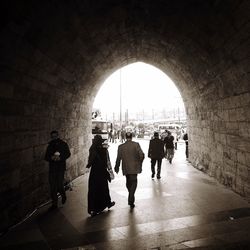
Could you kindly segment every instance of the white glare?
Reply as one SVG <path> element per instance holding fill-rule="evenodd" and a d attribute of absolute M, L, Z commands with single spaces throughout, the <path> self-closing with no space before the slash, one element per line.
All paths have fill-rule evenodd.
<path fill-rule="evenodd" d="M 150 65 L 139 62 L 137 63 L 131 64 L 121 69 L 122 101 L 122 109 L 135 112 L 143 110 L 147 112 L 148 111 L 164 109 L 169 110 L 176 108 L 184 109 L 181 96 L 177 88 L 170 78 L 160 70 Z M 96 97 L 93 107 L 101 110 L 102 113 L 106 113 L 119 112 L 120 108 L 120 73 L 119 70 L 110 75 L 103 84 Z"/>

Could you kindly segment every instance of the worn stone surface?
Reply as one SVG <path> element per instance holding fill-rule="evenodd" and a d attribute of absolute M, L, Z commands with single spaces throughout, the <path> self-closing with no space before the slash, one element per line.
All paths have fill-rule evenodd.
<path fill-rule="evenodd" d="M 19 1 L 1 4 L 6 17 L 1 17 L 0 42 L 0 174 L 0 196 L 3 215 L 1 228 L 5 228 L 18 220 L 48 198 L 47 189 L 48 185 L 46 177 L 47 166 L 43 159 L 44 150 L 49 139 L 49 132 L 53 129 L 59 130 L 62 137 L 69 143 L 72 155 L 68 162 L 67 178 L 72 179 L 84 173 L 90 144 L 91 132 L 90 122 L 93 100 L 103 81 L 117 69 L 132 62 L 141 61 L 154 65 L 171 77 L 180 91 L 186 107 L 188 118 L 190 144 L 190 160 L 193 165 L 211 175 L 243 196 L 249 197 L 250 138 L 250 94 L 249 57 L 250 19 L 249 15 L 250 3 L 246 0 L 224 2 L 219 0 L 203 1 L 194 0 L 116 1 L 111 0 L 61 1 L 24 2 Z"/>

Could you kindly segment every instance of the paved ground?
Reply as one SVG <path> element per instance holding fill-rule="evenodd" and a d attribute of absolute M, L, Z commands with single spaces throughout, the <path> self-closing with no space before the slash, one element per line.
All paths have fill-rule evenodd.
<path fill-rule="evenodd" d="M 48 205 L 42 208 L 28 220 L 11 231 L 0 239 L 0 249 L 69 249 L 73 250 L 94 249 L 185 249 L 250 249 L 250 204 L 235 193 L 219 184 L 213 179 L 193 168 L 185 159 L 184 143 L 179 143 L 172 166 L 164 159 L 162 167 L 162 179 L 151 180 L 150 161 L 146 158 L 143 165 L 143 172 L 138 179 L 138 187 L 136 193 L 136 207 L 132 211 L 127 204 L 127 191 L 125 187 L 125 177 L 120 173 L 110 185 L 111 198 L 116 202 L 115 206 L 101 214 L 92 218 L 86 213 L 87 189 L 88 173 L 74 181 L 73 190 L 67 192 L 68 198 L 67 203 L 54 212 L 47 212 Z M 117 148 L 117 143 L 110 146 L 111 160 L 114 166 Z M 139 140 L 146 156 L 149 140 Z"/>

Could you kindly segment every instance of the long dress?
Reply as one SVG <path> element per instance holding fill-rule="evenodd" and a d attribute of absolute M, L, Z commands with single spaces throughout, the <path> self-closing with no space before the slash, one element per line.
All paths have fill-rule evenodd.
<path fill-rule="evenodd" d="M 91 167 L 89 178 L 88 189 L 88 214 L 94 213 L 98 213 L 104 210 L 105 208 L 110 206 L 111 202 L 111 196 L 110 198 L 108 183 L 109 175 L 107 171 L 107 158 L 108 150 L 100 146 L 91 146 L 89 151 L 89 155 L 88 166 Z"/>

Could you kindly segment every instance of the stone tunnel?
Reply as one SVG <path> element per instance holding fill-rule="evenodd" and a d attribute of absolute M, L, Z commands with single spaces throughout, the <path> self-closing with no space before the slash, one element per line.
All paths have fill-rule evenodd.
<path fill-rule="evenodd" d="M 84 174 L 91 138 L 91 112 L 94 99 L 104 80 L 119 68 L 135 62 L 144 62 L 159 68 L 172 79 L 179 90 L 185 105 L 189 133 L 190 161 L 193 166 L 205 172 L 244 197 L 250 198 L 250 46 L 250 2 L 246 0 L 209 0 L 205 1 L 163 0 L 88 0 L 56 1 L 20 1 L 1 3 L 5 16 L 1 18 L 0 61 L 0 134 L 0 163 L 1 231 L 19 221 L 41 204 L 49 200 L 48 183 L 48 168 L 43 156 L 49 139 L 50 131 L 56 129 L 69 144 L 72 155 L 68 162 L 67 181 Z"/>

